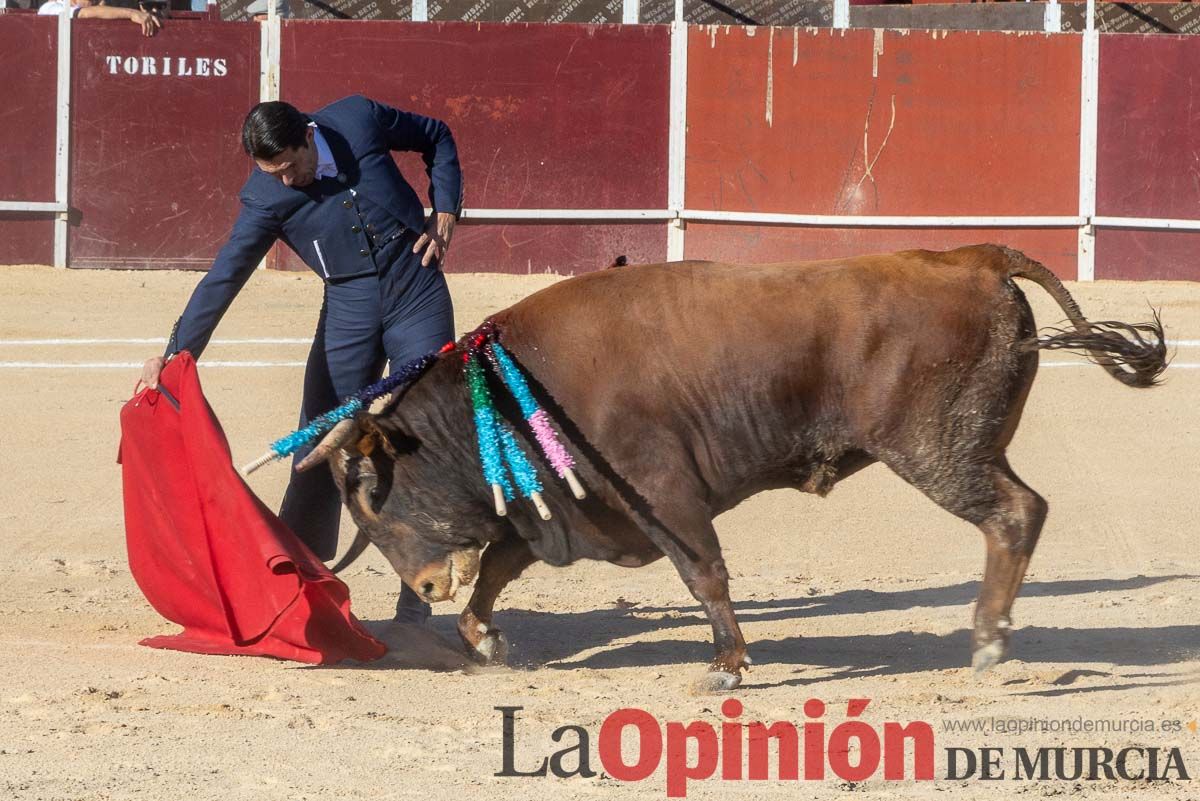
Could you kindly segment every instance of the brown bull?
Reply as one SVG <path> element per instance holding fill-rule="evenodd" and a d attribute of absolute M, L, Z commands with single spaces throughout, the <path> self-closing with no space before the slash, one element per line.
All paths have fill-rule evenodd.
<path fill-rule="evenodd" d="M 478 578 L 458 628 L 468 648 L 483 659 L 500 658 L 505 642 L 491 621 L 497 594 L 535 560 L 563 566 L 581 558 L 634 567 L 668 556 L 712 623 L 717 656 L 700 686 L 712 690 L 733 688 L 749 660 L 728 594 L 728 574 L 711 520 L 759 491 L 789 487 L 824 496 L 839 480 L 880 461 L 944 509 L 978 526 L 985 536 L 986 564 L 973 625 L 973 664 L 980 670 L 1003 658 L 1011 632 L 1010 611 L 1046 516 L 1047 503 L 1014 473 L 1005 457 L 1038 365 L 1038 348 L 1083 349 L 1110 374 L 1129 386 L 1150 387 L 1167 364 L 1161 324 L 1089 323 L 1054 274 L 1007 247 L 977 246 L 946 252 L 913 251 L 832 261 L 754 266 L 685 262 L 598 272 L 553 285 L 493 317 L 497 332 L 568 442 L 589 497 L 579 502 L 544 469 L 551 521 L 540 520 L 529 504 L 517 502 L 500 518 L 481 476 L 472 413 L 459 355 L 446 355 L 379 415 L 362 415 L 329 436 L 303 467 L 327 458 L 361 534 L 378 546 L 406 583 L 429 601 L 443 600 Z M 1071 322 L 1067 329 L 1037 340 L 1032 312 L 1012 277 L 1030 279 L 1055 298 Z M 516 407 L 499 409 L 536 453 Z M 492 389 L 499 402 L 507 396 L 498 381 Z"/>

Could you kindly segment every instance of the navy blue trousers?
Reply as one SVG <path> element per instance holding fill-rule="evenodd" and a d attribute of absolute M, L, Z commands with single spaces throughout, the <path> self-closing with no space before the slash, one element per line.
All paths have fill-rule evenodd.
<path fill-rule="evenodd" d="M 326 285 L 324 301 L 306 368 L 299 426 L 336 407 L 348 396 L 381 377 L 386 362 L 394 368 L 437 349 L 453 338 L 453 309 L 445 278 L 439 269 L 420 266 L 420 256 L 411 254 L 411 239 L 405 238 L 404 252 L 378 274 Z M 324 464 L 302 473 L 293 471 L 278 515 L 318 557 L 326 561 L 335 557 L 342 502 L 328 466 Z M 400 605 L 416 600 L 415 595 L 405 585 Z M 295 461 L 302 459 L 307 449 L 296 454 Z"/>

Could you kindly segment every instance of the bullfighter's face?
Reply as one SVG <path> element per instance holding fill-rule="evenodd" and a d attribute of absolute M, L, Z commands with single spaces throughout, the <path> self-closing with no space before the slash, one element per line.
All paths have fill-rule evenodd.
<path fill-rule="evenodd" d="M 426 602 L 453 599 L 459 588 L 471 585 L 478 574 L 480 553 L 487 539 L 471 512 L 471 503 L 443 481 L 428 479 L 419 441 L 368 423 L 366 430 L 329 459 L 333 477 L 352 516 L 362 532 L 380 549 L 404 581 Z M 482 528 L 495 528 L 495 524 L 486 520 Z"/>
<path fill-rule="evenodd" d="M 306 132 L 306 141 L 302 147 L 288 147 L 271 159 L 255 159 L 257 166 L 265 173 L 281 181 L 287 187 L 304 187 L 315 181 L 318 162 L 317 149 L 314 140 L 314 130 L 310 125 Z"/>

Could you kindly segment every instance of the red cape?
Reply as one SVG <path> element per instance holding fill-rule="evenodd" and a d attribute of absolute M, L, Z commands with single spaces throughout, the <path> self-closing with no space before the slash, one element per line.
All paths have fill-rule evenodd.
<path fill-rule="evenodd" d="M 311 663 L 331 664 L 349 658 L 366 661 L 382 657 L 387 647 L 365 631 L 351 613 L 348 588 L 257 498 L 233 467 L 226 437 L 203 395 L 192 356 L 183 351 L 165 367 L 159 382 L 180 405 L 178 411 L 163 393 L 145 388 L 121 409 L 121 451 L 127 548 L 131 573 L 147 599 L 162 616 L 184 627 L 180 634 L 147 638 L 142 645 L 200 653 L 262 655 Z"/>

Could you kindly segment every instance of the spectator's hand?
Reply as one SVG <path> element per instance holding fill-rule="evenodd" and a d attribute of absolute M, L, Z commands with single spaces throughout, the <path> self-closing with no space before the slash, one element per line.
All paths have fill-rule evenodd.
<path fill-rule="evenodd" d="M 150 37 L 155 35 L 161 29 L 162 23 L 160 18 L 155 14 L 139 10 L 135 10 L 132 14 L 131 19 L 134 23 L 140 25 L 144 36 Z"/>
<path fill-rule="evenodd" d="M 158 385 L 159 377 L 167 361 L 162 356 L 157 356 L 147 360 L 144 364 L 138 388 L 144 385 L 152 389 L 157 389 Z"/>
<path fill-rule="evenodd" d="M 78 18 L 106 19 L 128 19 L 141 27 L 144 36 L 154 36 L 162 26 L 161 18 L 154 14 L 142 10 L 119 7 L 112 7 L 100 4 L 98 5 L 88 5 L 81 8 L 77 15 Z"/>
<path fill-rule="evenodd" d="M 444 260 L 456 222 L 456 216 L 450 213 L 439 212 L 432 215 L 426 225 L 424 231 L 413 246 L 413 253 L 419 253 L 424 250 L 421 266 L 428 267 L 432 264 L 440 266 Z"/>

